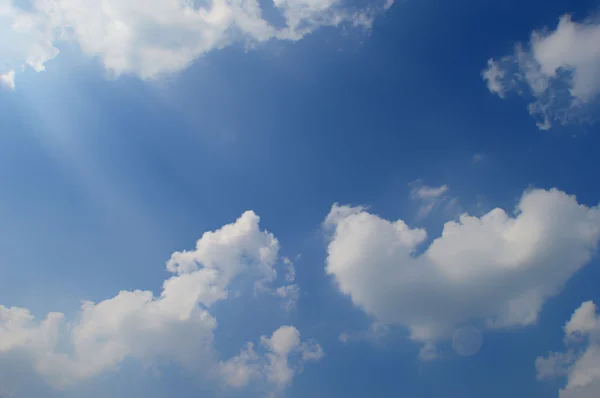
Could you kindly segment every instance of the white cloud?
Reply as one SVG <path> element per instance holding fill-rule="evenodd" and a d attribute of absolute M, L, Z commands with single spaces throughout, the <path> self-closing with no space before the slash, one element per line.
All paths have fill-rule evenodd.
<path fill-rule="evenodd" d="M 51 313 L 38 322 L 27 309 L 0 307 L 0 359 L 18 353 L 29 360 L 33 369 L 55 388 L 64 388 L 76 382 L 88 379 L 107 371 L 113 371 L 128 357 L 147 363 L 173 361 L 190 370 L 209 377 L 220 369 L 213 342 L 217 321 L 209 311 L 213 304 L 228 297 L 231 284 L 236 282 L 236 288 L 241 290 L 261 287 L 273 281 L 277 273 L 275 267 L 278 260 L 279 243 L 271 233 L 260 229 L 258 216 L 249 210 L 235 222 L 212 232 L 205 232 L 194 250 L 174 253 L 167 263 L 167 270 L 175 275 L 164 281 L 162 291 L 157 298 L 151 291 L 122 291 L 114 297 L 97 303 L 84 302 L 76 320 L 68 321 L 63 313 Z"/>
<path fill-rule="evenodd" d="M 290 311 L 295 307 L 300 295 L 300 290 L 297 284 L 282 286 L 275 289 L 275 294 L 283 299 L 281 305 L 285 310 Z"/>
<path fill-rule="evenodd" d="M 308 361 L 318 361 L 325 355 L 319 344 L 311 341 L 301 342 L 300 333 L 294 326 L 282 326 L 273 333 L 271 337 L 261 336 L 261 345 L 267 350 L 263 356 L 258 354 L 250 343 L 239 355 L 221 363 L 221 371 L 230 385 L 238 388 L 245 386 L 254 379 L 264 377 L 276 387 L 276 391 L 281 390 L 290 383 L 295 375 L 302 371 L 303 364 Z"/>
<path fill-rule="evenodd" d="M 448 185 L 444 185 L 437 187 L 432 187 L 423 184 L 422 180 L 419 179 L 408 184 L 412 186 L 411 193 L 411 200 L 422 202 L 421 203 L 419 210 L 417 214 L 417 219 L 422 219 L 426 217 L 443 201 L 448 198 L 445 195 L 449 189 Z"/>
<path fill-rule="evenodd" d="M 514 53 L 498 60 L 490 59 L 487 68 L 482 74 L 490 91 L 504 98 L 506 93 L 512 91 L 534 97 L 529 106 L 529 112 L 538 119 L 538 128 L 547 129 L 557 122 L 563 124 L 575 121 L 593 121 L 600 91 L 600 22 L 597 18 L 581 22 L 574 22 L 569 15 L 562 16 L 557 27 L 554 31 L 545 30 L 533 32 L 528 46 L 517 44 Z"/>
<path fill-rule="evenodd" d="M 489 89 L 492 93 L 496 93 L 500 98 L 504 98 L 505 92 L 505 88 L 502 82 L 505 77 L 505 72 L 501 69 L 499 64 L 495 60 L 491 59 L 488 62 L 488 68 L 482 72 L 482 76 L 487 83 Z"/>
<path fill-rule="evenodd" d="M 15 74 L 14 70 L 12 70 L 4 74 L 0 75 L 0 85 L 3 85 L 8 88 L 12 90 L 16 89 L 15 88 Z"/>
<path fill-rule="evenodd" d="M 485 158 L 485 154 L 483 153 L 477 153 L 473 155 L 472 159 L 472 163 L 474 164 L 482 162 Z"/>
<path fill-rule="evenodd" d="M 326 264 L 326 273 L 333 276 L 341 292 L 349 296 L 354 304 L 382 323 L 401 325 L 409 330 L 411 339 L 427 343 L 450 338 L 458 325 L 477 321 L 485 328 L 504 328 L 535 323 L 546 298 L 557 294 L 568 279 L 591 259 L 600 236 L 600 209 L 578 204 L 575 198 L 555 189 L 549 191 L 537 189 L 524 192 L 513 217 L 500 209 L 494 209 L 480 218 L 463 214 L 457 222 L 446 222 L 441 235 L 420 255 L 414 254 L 427 237 L 424 229 L 412 229 L 403 220 L 389 221 L 367 212 L 364 208 L 334 205 L 323 224 L 331 233 Z"/>
<path fill-rule="evenodd" d="M 259 0 L 148 0 L 143 5 L 133 0 L 102 0 L 91 2 L 83 0 L 33 0 L 30 7 L 20 7 L 10 0 L 0 0 L 0 75 L 29 66 L 39 71 L 43 69 L 46 62 L 58 55 L 61 41 L 76 43 L 85 53 L 99 58 L 107 70 L 114 74 L 134 73 L 147 80 L 182 70 L 199 57 L 209 52 L 238 42 L 250 46 L 273 39 L 298 40 L 322 26 L 336 26 L 346 21 L 351 24 L 369 27 L 374 15 L 383 11 L 384 5 L 353 10 L 344 6 L 340 0 L 275 0 L 274 5 L 285 19 L 285 26 L 280 28 L 274 26 L 265 19 Z"/>
<path fill-rule="evenodd" d="M 558 376 L 566 376 L 568 373 L 568 368 L 575 360 L 574 353 L 571 351 L 560 353 L 553 352 L 548 355 L 548 357 L 537 357 L 535 364 L 537 372 L 537 379 L 540 380 L 551 378 Z"/>
<path fill-rule="evenodd" d="M 565 333 L 567 338 L 571 338 L 574 336 L 582 334 L 600 333 L 600 317 L 596 315 L 596 305 L 592 302 L 584 302 L 574 313 L 565 327 Z"/>
<path fill-rule="evenodd" d="M 443 185 L 439 187 L 432 187 L 423 185 L 416 188 L 412 190 L 412 196 L 419 199 L 437 199 L 448 190 L 448 185 Z"/>
<path fill-rule="evenodd" d="M 292 310 L 295 307 L 300 296 L 300 287 L 296 284 L 290 284 L 286 285 L 280 286 L 271 292 L 282 299 L 281 304 L 282 308 L 288 311 Z M 289 283 L 294 282 L 296 275 L 294 264 L 288 257 L 283 257 L 282 260 L 286 268 L 284 276 L 284 280 Z"/>
<path fill-rule="evenodd" d="M 288 257 L 284 257 L 283 260 L 284 263 L 287 267 L 286 275 L 285 276 L 285 280 L 288 282 L 292 282 L 295 280 L 296 274 L 294 264 Z"/>
<path fill-rule="evenodd" d="M 551 353 L 546 357 L 540 357 L 535 361 L 538 374 L 538 379 L 542 379 L 559 376 L 567 377 L 567 385 L 560 390 L 558 396 L 562 398 L 597 398 L 600 394 L 600 316 L 596 314 L 597 308 L 593 302 L 585 302 L 575 312 L 568 323 L 564 327 L 567 349 L 566 353 Z M 584 347 L 577 346 L 583 339 Z"/>

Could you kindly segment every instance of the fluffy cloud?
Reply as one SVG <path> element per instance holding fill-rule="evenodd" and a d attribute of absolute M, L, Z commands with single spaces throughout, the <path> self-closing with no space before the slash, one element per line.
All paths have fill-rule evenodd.
<path fill-rule="evenodd" d="M 497 60 L 489 59 L 487 68 L 482 74 L 487 83 L 489 90 L 503 98 L 507 92 L 513 91 L 534 98 L 529 107 L 529 112 L 538 119 L 538 126 L 542 129 L 548 129 L 556 122 L 564 124 L 574 121 L 591 121 L 599 100 L 600 85 L 600 24 L 597 18 L 575 23 L 568 14 L 561 18 L 555 30 L 533 31 L 529 45 L 517 44 L 514 53 Z"/>
<path fill-rule="evenodd" d="M 221 371 L 225 376 L 228 383 L 236 388 L 245 386 L 254 379 L 264 377 L 279 390 L 288 385 L 296 374 L 302 371 L 303 362 L 320 360 L 324 354 L 319 344 L 311 341 L 301 342 L 300 333 L 294 326 L 282 326 L 273 333 L 271 337 L 261 336 L 261 344 L 268 352 L 262 356 L 257 354 L 253 344 L 249 344 L 239 355 L 221 363 Z"/>
<path fill-rule="evenodd" d="M 32 368 L 52 386 L 59 389 L 108 371 L 114 371 L 125 359 L 132 358 L 145 363 L 159 363 L 164 360 L 175 362 L 188 369 L 211 378 L 221 376 L 221 369 L 213 344 L 217 321 L 209 311 L 212 305 L 229 297 L 232 285 L 241 292 L 248 290 L 261 291 L 275 279 L 277 272 L 275 267 L 278 260 L 279 243 L 272 233 L 259 229 L 259 217 L 249 210 L 235 222 L 213 232 L 206 232 L 198 241 L 195 250 L 174 253 L 167 263 L 167 270 L 175 274 L 163 283 L 162 293 L 157 297 L 150 291 L 122 291 L 114 297 L 97 303 L 84 302 L 76 320 L 68 321 L 63 313 L 50 313 L 40 322 L 26 309 L 0 307 L 0 360 L 16 355 L 29 361 Z M 292 351 L 304 346 L 299 339 L 299 332 L 292 327 L 284 327 L 275 332 L 269 341 L 278 341 L 291 332 L 295 337 Z M 271 343 L 271 353 L 266 354 L 267 361 L 274 354 L 281 354 L 282 361 L 287 358 L 276 343 Z M 291 380 L 293 373 L 290 369 L 289 377 L 283 382 L 275 383 L 278 389 Z M 230 379 L 229 372 L 224 372 L 226 380 Z M 305 350 L 316 349 L 314 344 Z"/>
<path fill-rule="evenodd" d="M 83 0 L 33 0 L 29 2 L 13 0 L 0 0 L 0 75 L 8 76 L 27 65 L 40 72 L 47 61 L 58 55 L 60 42 L 74 42 L 87 54 L 98 57 L 112 74 L 134 73 L 147 80 L 183 69 L 200 56 L 212 50 L 223 48 L 234 43 L 252 45 L 272 39 L 298 40 L 322 26 L 336 26 L 344 22 L 369 27 L 373 18 L 385 6 L 353 9 L 344 6 L 340 0 L 274 0 L 274 6 L 285 19 L 285 27 L 276 27 L 264 18 L 259 0 L 149 0 L 142 5 L 133 0 L 102 0 L 90 2 Z"/>
<path fill-rule="evenodd" d="M 411 229 L 403 220 L 389 221 L 368 212 L 364 208 L 334 205 L 323 225 L 331 232 L 325 271 L 333 276 L 341 292 L 349 296 L 355 304 L 381 323 L 400 325 L 408 329 L 413 340 L 425 343 L 425 355 L 434 352 L 430 343 L 451 337 L 456 327 L 464 323 L 475 322 L 485 328 L 502 328 L 534 324 L 546 299 L 557 294 L 568 279 L 591 259 L 600 238 L 600 208 L 579 205 L 576 198 L 554 189 L 549 191 L 537 189 L 524 192 L 513 217 L 501 209 L 493 210 L 480 218 L 464 214 L 458 220 L 445 223 L 442 234 L 421 254 L 415 254 L 427 236 L 425 229 Z"/>
<path fill-rule="evenodd" d="M 564 328 L 567 351 L 563 353 L 551 353 L 546 357 L 541 357 L 536 360 L 536 366 L 538 374 L 538 380 L 557 376 L 567 377 L 567 385 L 559 391 L 559 398 L 594 398 L 600 396 L 600 316 L 596 314 L 597 310 L 596 305 L 592 302 L 585 302 L 576 310 Z M 580 342 L 584 343 L 582 348 Z"/>

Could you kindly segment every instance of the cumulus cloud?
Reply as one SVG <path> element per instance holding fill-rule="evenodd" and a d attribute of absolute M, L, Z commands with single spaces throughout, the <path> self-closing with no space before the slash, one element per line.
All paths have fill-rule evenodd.
<path fill-rule="evenodd" d="M 564 388 L 560 389 L 558 396 L 562 398 L 594 398 L 600 396 L 600 320 L 595 303 L 589 301 L 582 304 L 574 313 L 564 328 L 567 351 L 563 353 L 551 353 L 546 357 L 540 357 L 536 359 L 536 367 L 539 380 L 558 376 L 566 377 L 567 383 Z"/>
<path fill-rule="evenodd" d="M 411 339 L 425 343 L 425 355 L 435 352 L 429 343 L 450 338 L 458 325 L 474 322 L 484 328 L 503 328 L 533 324 L 546 299 L 557 294 L 568 279 L 591 259 L 600 238 L 600 208 L 580 205 L 575 198 L 555 189 L 549 190 L 526 190 L 517 206 L 513 216 L 498 208 L 478 218 L 464 213 L 457 222 L 452 221 L 445 224 L 441 236 L 437 238 L 420 254 L 415 254 L 428 235 L 424 229 L 411 228 L 402 220 L 390 221 L 368 212 L 364 208 L 334 205 L 323 224 L 330 232 L 325 272 L 333 277 L 341 292 L 349 296 L 354 304 L 381 323 L 400 325 L 408 329 Z"/>
<path fill-rule="evenodd" d="M 259 291 L 277 277 L 276 264 L 278 260 L 279 243 L 273 234 L 259 228 L 259 216 L 248 210 L 236 222 L 211 232 L 206 232 L 198 241 L 194 250 L 173 253 L 166 266 L 173 276 L 164 281 L 161 293 L 157 297 L 150 291 L 121 291 L 116 296 L 98 303 L 84 302 L 76 319 L 68 321 L 63 313 L 50 313 L 40 321 L 36 320 L 30 311 L 24 308 L 0 306 L 0 360 L 16 355 L 23 360 L 29 361 L 31 368 L 53 387 L 60 389 L 109 371 L 115 371 L 124 360 L 131 358 L 146 363 L 174 362 L 209 379 L 221 374 L 218 357 L 213 345 L 217 321 L 210 311 L 212 305 L 229 297 L 232 285 L 239 291 L 250 290 Z M 280 336 L 282 332 L 276 331 L 273 336 Z M 305 347 L 298 341 L 298 347 Z"/>
<path fill-rule="evenodd" d="M 114 74 L 133 73 L 147 80 L 182 70 L 203 54 L 237 43 L 250 46 L 273 39 L 298 40 L 323 26 L 337 26 L 346 22 L 356 26 L 369 27 L 375 15 L 384 10 L 384 5 L 353 8 L 345 6 L 341 0 L 274 0 L 273 6 L 285 18 L 284 26 L 276 27 L 265 19 L 259 0 L 148 0 L 143 5 L 133 0 L 102 0 L 90 2 L 83 0 L 33 0 L 25 6 L 15 0 L 0 0 L 0 76 L 27 66 L 41 72 L 47 62 L 58 55 L 61 42 L 77 44 L 83 52 L 99 58 L 106 69 Z"/>
<path fill-rule="evenodd" d="M 529 107 L 530 114 L 536 118 L 539 129 L 549 129 L 554 123 L 565 124 L 572 122 L 586 122 L 593 121 L 595 112 L 599 103 L 600 83 L 600 23 L 598 18 L 591 18 L 582 22 L 574 22 L 569 14 L 561 17 L 555 30 L 550 31 L 546 29 L 532 32 L 529 45 L 517 44 L 514 53 L 499 59 L 489 59 L 487 68 L 482 73 L 490 91 L 504 98 L 507 93 L 513 91 L 533 99 Z"/>
<path fill-rule="evenodd" d="M 312 341 L 301 341 L 299 332 L 294 326 L 282 326 L 269 337 L 261 336 L 261 344 L 267 352 L 261 356 L 254 350 L 254 345 L 250 344 L 236 356 L 226 361 L 221 363 L 221 370 L 229 384 L 235 387 L 243 387 L 256 378 L 265 378 L 279 390 L 289 384 L 295 375 L 302 371 L 303 364 L 308 361 L 318 361 L 323 357 L 324 353 L 320 345 Z"/>

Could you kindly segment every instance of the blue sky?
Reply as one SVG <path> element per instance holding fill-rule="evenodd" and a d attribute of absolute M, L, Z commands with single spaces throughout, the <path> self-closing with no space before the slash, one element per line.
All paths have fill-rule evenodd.
<path fill-rule="evenodd" d="M 0 397 L 34 396 L 263 397 L 535 397 L 590 398 L 600 394 L 600 319 L 590 302 L 600 300 L 595 281 L 600 277 L 596 246 L 600 237 L 600 190 L 595 183 L 600 132 L 595 120 L 600 99 L 600 31 L 596 1 L 399 1 L 392 3 L 317 1 L 260 2 L 262 17 L 255 15 L 251 1 L 195 2 L 185 15 L 183 5 L 165 0 L 150 0 L 144 10 L 137 2 L 105 0 L 100 11 L 62 0 L 49 11 L 42 2 L 0 1 L 0 113 Z M 462 356 L 457 331 L 475 328 L 483 343 Z M 55 327 L 43 323 L 49 313 L 59 313 Z"/>

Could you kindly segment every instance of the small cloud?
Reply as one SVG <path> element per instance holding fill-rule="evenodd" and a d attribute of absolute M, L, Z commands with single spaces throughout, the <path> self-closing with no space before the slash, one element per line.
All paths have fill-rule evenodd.
<path fill-rule="evenodd" d="M 485 158 L 485 154 L 483 153 L 475 153 L 472 158 L 472 163 L 474 164 L 482 162 Z"/>
<path fill-rule="evenodd" d="M 324 356 L 324 352 L 320 345 L 312 340 L 302 341 L 300 337 L 300 332 L 293 326 L 283 326 L 272 333 L 271 337 L 262 336 L 260 340 L 261 346 L 266 352 L 262 354 L 258 353 L 251 342 L 236 356 L 220 363 L 220 372 L 227 385 L 236 388 L 241 388 L 246 386 L 253 380 L 265 378 L 271 387 L 272 397 L 290 384 L 295 376 L 302 372 L 304 363 L 319 361 Z"/>
<path fill-rule="evenodd" d="M 409 184 L 409 186 L 412 186 L 410 196 L 412 200 L 421 202 L 421 205 L 418 211 L 417 216 L 418 219 L 422 219 L 428 216 L 439 204 L 441 202 L 446 199 L 445 195 L 449 189 L 448 185 L 444 185 L 437 187 L 428 186 L 423 184 L 422 180 L 419 179 Z"/>
<path fill-rule="evenodd" d="M 296 274 L 294 264 L 288 257 L 283 257 L 283 262 L 287 268 L 286 269 L 285 280 L 288 282 L 292 282 L 295 280 Z M 300 254 L 296 257 L 299 258 Z"/>
<path fill-rule="evenodd" d="M 443 185 L 439 187 L 433 187 L 422 185 L 414 189 L 410 192 L 412 197 L 418 199 L 426 199 L 424 200 L 436 199 L 445 193 L 449 189 L 447 185 Z M 418 180 L 417 183 L 421 183 Z"/>
<path fill-rule="evenodd" d="M 274 293 L 278 296 L 283 299 L 281 304 L 282 308 L 288 311 L 292 310 L 295 307 L 300 295 L 300 290 L 298 285 L 294 284 L 295 285 L 290 285 L 282 286 L 277 288 Z"/>
<path fill-rule="evenodd" d="M 499 64 L 493 59 L 488 59 L 488 68 L 482 72 L 482 76 L 485 81 L 490 92 L 497 94 L 500 98 L 504 98 L 505 93 L 505 89 L 504 85 L 502 81 L 504 79 L 505 73 L 501 68 Z"/>
<path fill-rule="evenodd" d="M 426 342 L 419 352 L 419 359 L 426 362 L 428 361 L 432 361 L 438 358 L 439 356 L 438 352 L 434 344 L 430 342 Z"/>
<path fill-rule="evenodd" d="M 12 70 L 7 73 L 0 75 L 0 85 L 3 85 L 11 90 L 15 90 L 15 74 L 14 70 Z"/>

